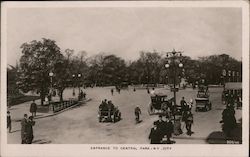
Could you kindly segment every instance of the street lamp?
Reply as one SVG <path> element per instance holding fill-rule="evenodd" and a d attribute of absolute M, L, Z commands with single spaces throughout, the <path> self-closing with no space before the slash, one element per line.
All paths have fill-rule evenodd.
<path fill-rule="evenodd" d="M 173 70 L 174 77 L 173 80 L 173 86 L 175 87 L 171 88 L 171 92 L 172 90 L 174 94 L 174 108 L 176 108 L 176 93 L 178 89 L 176 87 L 176 74 L 177 64 L 179 68 L 183 68 L 183 64 L 179 58 L 182 57 L 182 52 L 177 52 L 174 50 L 171 52 L 167 52 L 166 56 L 167 58 L 167 63 L 165 64 L 165 68 L 172 68 Z M 174 114 L 174 120 L 175 118 L 175 112 Z M 171 62 L 171 67 L 170 65 Z"/>
<path fill-rule="evenodd" d="M 223 69 L 222 73 L 223 85 L 224 87 L 225 85 L 225 81 L 227 74 L 227 73 L 226 69 Z"/>
<path fill-rule="evenodd" d="M 74 82 L 75 78 L 75 74 L 72 75 L 73 81 L 72 80 L 73 90 L 73 96 L 75 96 L 75 87 Z"/>
<path fill-rule="evenodd" d="M 79 72 L 77 76 L 78 76 L 78 81 L 79 93 L 80 95 L 80 82 L 81 74 Z"/>
<path fill-rule="evenodd" d="M 54 73 L 52 72 L 49 73 L 50 81 L 50 86 L 51 84 L 50 93 L 50 99 L 52 99 L 48 101 L 51 101 L 52 100 L 53 92 L 52 94 L 53 83 L 53 79 L 52 81 Z"/>
<path fill-rule="evenodd" d="M 231 82 L 231 71 L 229 69 L 228 74 L 228 80 L 229 78 L 228 82 Z"/>

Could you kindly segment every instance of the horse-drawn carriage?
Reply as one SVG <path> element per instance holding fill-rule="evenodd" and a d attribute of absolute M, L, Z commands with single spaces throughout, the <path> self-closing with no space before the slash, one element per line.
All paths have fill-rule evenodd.
<path fill-rule="evenodd" d="M 212 106 L 212 105 L 209 99 L 209 94 L 208 87 L 205 86 L 203 87 L 204 86 L 200 87 L 197 94 L 197 98 L 195 99 L 196 103 L 196 107 L 195 110 L 196 112 L 200 110 L 204 110 L 206 111 L 211 110 Z"/>
<path fill-rule="evenodd" d="M 118 108 L 119 107 L 115 107 L 112 109 L 104 110 L 99 108 L 98 114 L 98 118 L 99 122 L 112 122 L 114 123 L 121 120 L 121 113 Z"/>
<path fill-rule="evenodd" d="M 164 94 L 159 94 L 151 96 L 151 102 L 149 104 L 148 112 L 150 115 L 155 114 L 160 114 L 165 115 L 169 113 L 167 112 L 172 112 L 173 108 L 173 102 L 174 98 L 168 98 L 168 96 Z"/>

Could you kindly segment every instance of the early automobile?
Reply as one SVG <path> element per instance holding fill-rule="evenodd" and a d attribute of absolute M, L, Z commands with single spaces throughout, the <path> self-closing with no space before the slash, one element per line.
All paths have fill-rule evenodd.
<path fill-rule="evenodd" d="M 121 113 L 118 108 L 119 107 L 114 107 L 114 109 L 104 110 L 99 109 L 98 114 L 98 118 L 99 122 L 112 122 L 114 123 L 121 120 Z"/>
<path fill-rule="evenodd" d="M 153 114 L 163 114 L 163 115 L 167 114 L 168 111 L 172 111 L 172 106 L 173 98 L 168 98 L 168 96 L 164 94 L 157 94 L 153 96 L 151 96 L 151 102 L 149 104 L 148 112 L 150 115 Z"/>
<path fill-rule="evenodd" d="M 195 98 L 196 104 L 195 112 L 196 111 L 204 110 L 206 111 L 211 110 L 212 106 L 212 105 L 209 99 L 209 94 L 208 90 L 199 90 L 197 96 L 196 100 Z"/>

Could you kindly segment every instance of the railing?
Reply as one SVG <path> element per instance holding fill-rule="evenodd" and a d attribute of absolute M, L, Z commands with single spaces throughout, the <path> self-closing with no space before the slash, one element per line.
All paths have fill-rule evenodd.
<path fill-rule="evenodd" d="M 51 102 L 50 105 L 51 109 L 49 110 L 51 110 L 55 113 L 63 110 L 77 104 L 78 102 L 78 101 L 71 99 L 67 101 L 57 102 Z"/>

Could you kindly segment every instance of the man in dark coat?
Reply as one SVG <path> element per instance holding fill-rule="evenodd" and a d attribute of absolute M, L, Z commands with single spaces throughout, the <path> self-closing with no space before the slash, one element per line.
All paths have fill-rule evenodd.
<path fill-rule="evenodd" d="M 161 138 L 162 140 L 161 135 L 159 128 L 158 129 L 157 125 L 155 121 L 154 124 L 153 129 L 152 127 L 148 138 L 150 139 L 150 144 L 161 144 Z"/>
<path fill-rule="evenodd" d="M 113 111 L 114 111 L 114 107 L 115 107 L 111 100 L 109 100 L 107 104 L 108 110 Z"/>
<path fill-rule="evenodd" d="M 106 98 L 103 102 L 103 111 L 108 111 L 108 105 L 107 100 Z"/>
<path fill-rule="evenodd" d="M 165 131 L 164 131 L 166 135 L 167 139 L 167 144 L 170 144 L 171 142 L 170 138 L 172 137 L 173 129 L 173 124 L 169 118 L 167 116 L 166 118 L 165 127 Z"/>
<path fill-rule="evenodd" d="M 162 119 L 162 115 L 159 115 L 159 120 L 155 121 L 155 123 L 159 131 L 159 133 L 161 137 L 161 140 L 163 138 L 165 133 L 164 134 L 165 128 L 165 123 Z"/>
<path fill-rule="evenodd" d="M 187 131 L 187 135 L 191 136 L 193 132 L 192 133 L 191 129 L 193 122 L 193 116 L 191 112 L 189 111 L 188 110 L 187 115 L 185 122 Z"/>
<path fill-rule="evenodd" d="M 25 144 L 26 144 L 27 138 L 27 125 L 28 121 L 27 118 L 27 114 L 24 114 L 24 117 L 21 121 L 21 138 L 22 142 L 20 143 Z"/>
<path fill-rule="evenodd" d="M 11 132 L 12 127 L 11 124 L 11 116 L 9 111 L 7 111 L 7 127 L 10 134 Z"/>
<path fill-rule="evenodd" d="M 181 102 L 180 100 L 181 110 L 182 114 L 185 110 L 186 112 L 187 106 L 187 104 L 184 97 L 183 96 Z"/>
<path fill-rule="evenodd" d="M 36 116 L 37 108 L 37 103 L 36 105 L 35 100 L 32 101 L 34 102 L 32 102 L 30 107 L 30 111 L 33 117 Z"/>
<path fill-rule="evenodd" d="M 135 117 L 137 124 L 140 120 L 141 108 L 140 110 L 139 106 L 136 106 L 135 111 L 135 115 L 136 119 Z"/>
<path fill-rule="evenodd" d="M 232 136 L 231 135 L 231 131 L 235 128 L 237 123 L 236 124 L 235 112 L 233 106 L 230 106 L 229 103 L 222 113 L 222 121 L 220 121 L 220 123 L 224 123 L 223 126 L 223 131 L 226 135 L 228 137 Z"/>
<path fill-rule="evenodd" d="M 26 140 L 27 144 L 31 144 L 33 140 L 34 136 L 33 135 L 33 126 L 35 125 L 35 121 L 33 121 L 33 116 L 30 116 L 27 122 L 27 133 Z"/>

